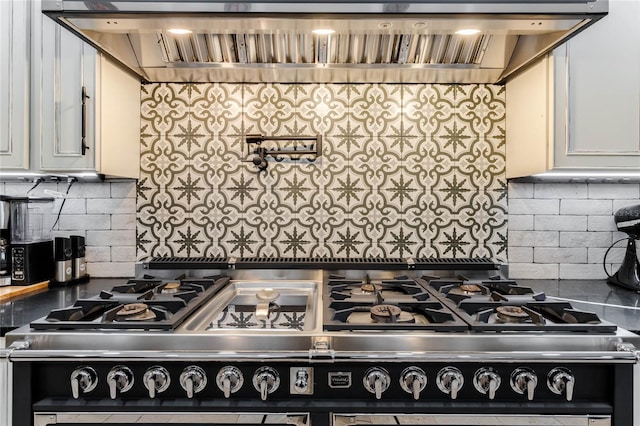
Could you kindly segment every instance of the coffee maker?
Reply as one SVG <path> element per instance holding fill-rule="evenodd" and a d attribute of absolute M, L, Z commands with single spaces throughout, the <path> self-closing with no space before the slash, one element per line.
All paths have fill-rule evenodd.
<path fill-rule="evenodd" d="M 623 261 L 617 272 L 608 278 L 607 282 L 613 284 L 636 291 L 640 291 L 640 262 L 638 258 L 636 245 L 635 241 L 640 239 L 640 204 L 619 209 L 614 215 L 614 219 L 617 226 L 618 230 L 628 234 L 628 241 Z"/>
<path fill-rule="evenodd" d="M 20 197 L 0 196 L 0 203 L 3 216 L 0 223 L 2 236 L 0 243 L 0 249 L 4 254 L 4 260 L 2 280 L 5 285 L 10 279 L 10 284 L 24 286 L 50 280 L 54 277 L 53 239 L 51 237 L 51 227 L 53 216 L 54 199 L 43 197 Z M 8 210 L 8 218 L 4 217 Z"/>

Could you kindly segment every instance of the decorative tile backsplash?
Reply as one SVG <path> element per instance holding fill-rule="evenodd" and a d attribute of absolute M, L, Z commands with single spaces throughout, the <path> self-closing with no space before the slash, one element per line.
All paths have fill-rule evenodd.
<path fill-rule="evenodd" d="M 152 256 L 405 257 L 455 257 L 486 256 L 506 262 L 507 238 L 507 186 L 505 176 L 505 86 L 489 85 L 349 84 L 193 84 L 155 83 L 142 86 L 141 177 L 137 189 L 137 258 Z M 322 156 L 296 159 L 267 156 L 268 168 L 260 172 L 251 160 L 244 137 L 248 133 L 269 136 L 323 136 Z M 292 141 L 263 143 L 264 148 L 291 148 Z"/>

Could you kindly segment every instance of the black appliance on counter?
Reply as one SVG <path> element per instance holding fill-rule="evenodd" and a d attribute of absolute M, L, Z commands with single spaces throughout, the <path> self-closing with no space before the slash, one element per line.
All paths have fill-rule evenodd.
<path fill-rule="evenodd" d="M 85 238 L 82 236 L 73 235 L 69 237 L 56 237 L 54 241 L 55 243 L 55 267 L 56 273 L 54 279 L 50 281 L 50 286 L 62 286 L 76 284 L 88 281 L 90 277 L 87 273 L 85 253 Z"/>
<path fill-rule="evenodd" d="M 618 230 L 628 234 L 627 247 L 626 246 L 625 256 L 621 265 L 616 273 L 608 278 L 608 282 L 631 290 L 640 291 L 640 263 L 637 253 L 637 247 L 635 241 L 640 239 L 640 204 L 619 209 L 614 215 L 614 219 L 617 226 Z"/>
<path fill-rule="evenodd" d="M 71 239 L 66 237 L 57 237 L 54 239 L 55 277 L 55 281 L 61 284 L 69 282 L 72 278 L 72 256 Z"/>
<path fill-rule="evenodd" d="M 79 280 L 88 278 L 86 263 L 86 257 L 85 238 L 82 236 L 72 235 L 70 237 L 71 241 L 72 257 L 72 275 L 74 280 Z"/>
<path fill-rule="evenodd" d="M 9 236 L 0 243 L 4 250 L 5 268 L 4 280 L 10 275 L 10 285 L 29 285 L 53 279 L 55 274 L 54 255 L 54 245 L 51 236 L 51 228 L 54 199 L 43 197 L 14 197 L 1 195 L 0 200 L 2 207 L 2 233 Z M 7 220 L 6 215 L 7 209 L 9 213 Z"/>
<path fill-rule="evenodd" d="M 158 258 L 138 265 L 138 277 L 56 311 L 8 334 L 6 356 L 13 363 L 13 426 L 150 424 L 347 426 L 360 425 L 494 425 L 635 426 L 639 423 L 640 337 L 598 317 L 499 276 L 499 266 L 487 259 L 388 259 Z"/>

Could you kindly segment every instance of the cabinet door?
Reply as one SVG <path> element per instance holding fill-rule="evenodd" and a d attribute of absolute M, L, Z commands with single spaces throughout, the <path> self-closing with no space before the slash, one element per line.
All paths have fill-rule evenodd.
<path fill-rule="evenodd" d="M 640 168 L 640 24 L 640 0 L 610 0 L 609 5 L 609 15 L 571 40 L 555 52 L 555 133 L 554 168 L 578 167 L 594 169 L 603 168 Z"/>
<path fill-rule="evenodd" d="M 42 73 L 41 169 L 48 171 L 74 171 L 95 169 L 95 141 L 96 69 L 97 51 L 50 19 L 45 17 L 42 22 Z"/>
<path fill-rule="evenodd" d="M 20 170 L 28 169 L 29 165 L 29 60 L 29 11 L 30 3 L 20 0 L 0 1 L 0 149 L 0 164 L 2 171 L 13 169 Z"/>

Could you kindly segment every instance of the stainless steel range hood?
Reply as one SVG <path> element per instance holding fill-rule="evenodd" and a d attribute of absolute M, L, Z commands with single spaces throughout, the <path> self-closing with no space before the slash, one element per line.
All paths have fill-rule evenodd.
<path fill-rule="evenodd" d="M 469 0 L 375 1 L 366 3 L 362 1 L 315 0 L 309 3 L 297 1 L 248 1 L 160 0 L 42 0 L 42 11 L 147 81 L 176 82 L 367 82 L 502 83 L 539 57 L 607 14 L 608 0 L 501 0 L 485 1 Z M 467 35 L 457 34 L 461 30 L 477 30 L 476 34 Z"/>

